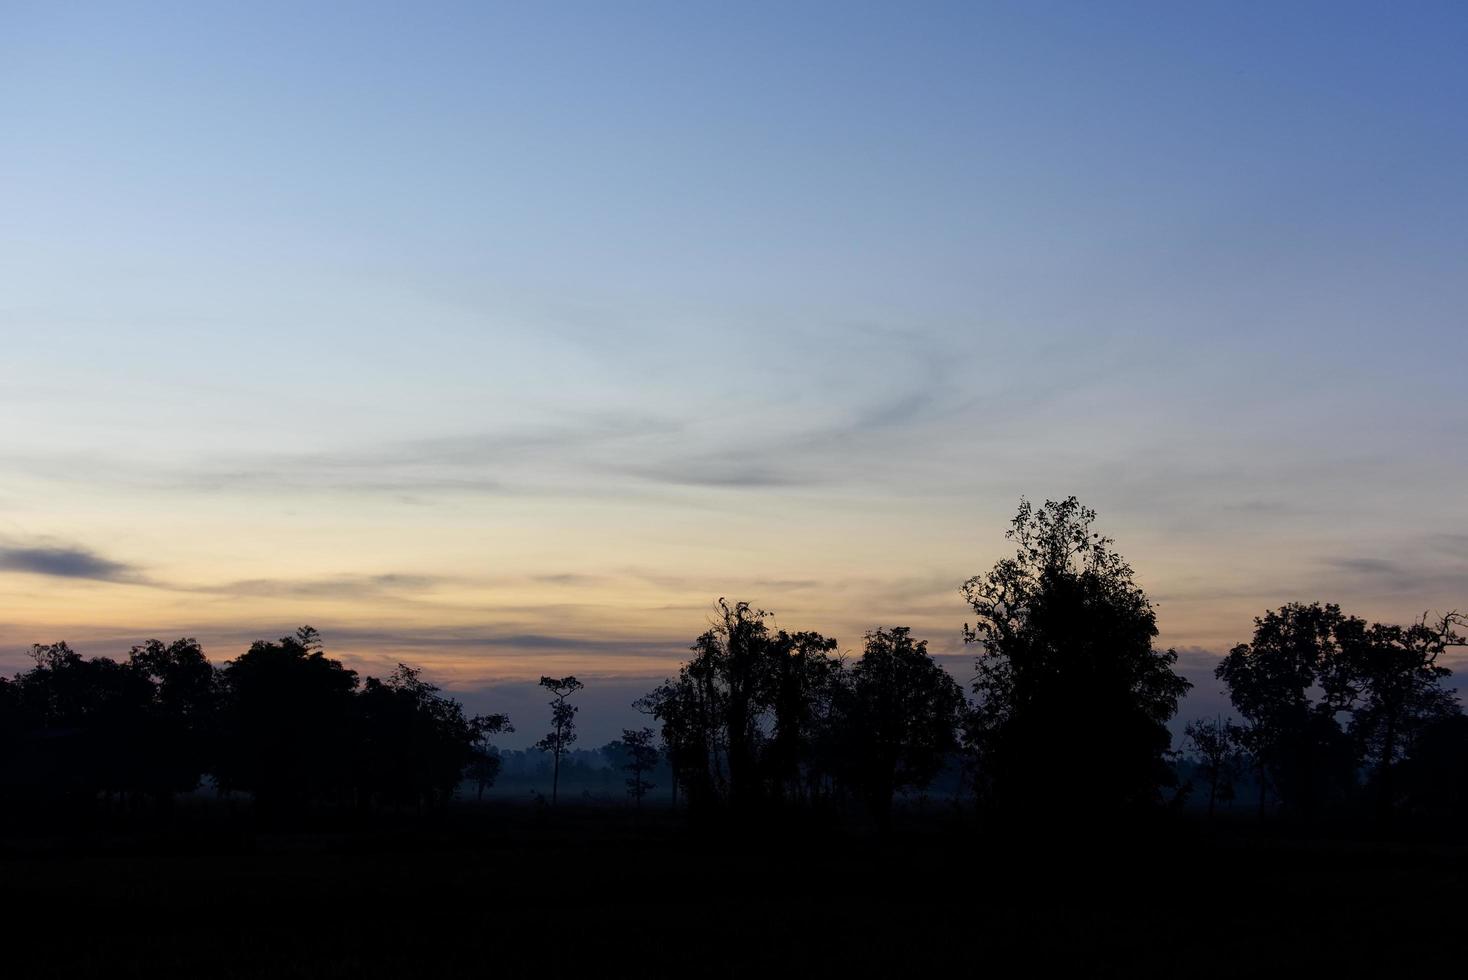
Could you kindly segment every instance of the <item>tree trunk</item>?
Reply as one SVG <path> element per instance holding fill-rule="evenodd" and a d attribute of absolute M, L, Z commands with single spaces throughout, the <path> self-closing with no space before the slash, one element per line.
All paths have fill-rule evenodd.
<path fill-rule="evenodd" d="M 1257 768 L 1257 776 L 1259 784 L 1258 807 L 1258 816 L 1262 820 L 1265 814 L 1266 790 L 1266 777 L 1264 764 L 1261 762 Z"/>
<path fill-rule="evenodd" d="M 1383 745 L 1378 767 L 1377 821 L 1379 830 L 1383 833 L 1389 832 L 1392 818 L 1392 793 L 1391 789 L 1392 761 L 1395 754 L 1396 728 L 1394 719 L 1388 719 L 1383 739 Z"/>

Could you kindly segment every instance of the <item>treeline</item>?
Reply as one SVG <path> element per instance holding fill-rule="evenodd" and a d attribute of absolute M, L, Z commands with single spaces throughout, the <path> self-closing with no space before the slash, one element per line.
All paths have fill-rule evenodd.
<path fill-rule="evenodd" d="M 593 749 L 572 750 L 563 757 L 559 775 L 560 791 L 607 801 L 628 796 L 628 802 L 635 802 L 627 792 L 628 765 L 633 761 L 623 738 L 618 738 Z M 546 797 L 554 777 L 553 758 L 534 746 L 518 750 L 501 748 L 496 751 L 501 764 L 494 785 L 498 797 L 529 799 Z M 642 775 L 647 787 L 644 796 L 656 789 L 655 795 L 661 803 L 669 798 L 671 783 L 670 772 L 660 752 L 653 766 Z"/>
<path fill-rule="evenodd" d="M 246 653 L 216 669 L 192 638 L 166 644 L 155 639 L 132 649 L 125 661 L 82 657 L 64 643 L 33 647 L 35 666 L 0 685 L 0 787 L 14 802 L 90 806 L 100 799 L 147 801 L 166 808 L 176 794 L 194 790 L 207 773 L 220 790 L 249 793 L 262 813 L 272 816 L 320 800 L 366 808 L 381 805 L 437 806 L 452 797 L 465 775 L 491 783 L 499 765 L 489 739 L 511 729 L 505 715 L 466 716 L 461 705 L 402 664 L 387 678 L 365 678 L 323 654 L 316 630 L 305 628 L 276 642 L 255 642 Z"/>
<path fill-rule="evenodd" d="M 1464 645 L 1462 615 L 1452 613 L 1402 626 L 1364 622 L 1332 605 L 1292 603 L 1258 618 L 1252 640 L 1234 648 L 1216 669 L 1238 717 L 1188 725 L 1186 782 L 1167 726 L 1191 684 L 1176 672 L 1177 653 L 1156 648 L 1156 611 L 1111 540 L 1094 530 L 1095 513 L 1071 499 L 1021 506 L 1007 533 L 1015 553 L 961 586 L 972 616 L 962 635 L 976 650 L 974 677 L 965 690 L 904 626 L 873 629 L 853 659 L 821 633 L 775 629 L 770 615 L 747 602 L 718 601 L 714 618 L 678 672 L 633 705 L 650 719 L 602 751 L 637 804 L 664 778 L 668 795 L 695 818 L 838 811 L 858 803 L 880 826 L 890 825 L 895 798 L 930 786 L 941 772 L 985 820 L 1031 824 L 1115 817 L 1205 797 L 1210 814 L 1247 781 L 1260 808 L 1314 820 L 1327 813 L 1369 811 L 1385 826 L 1402 812 L 1461 821 L 1468 813 L 1468 727 L 1441 660 L 1449 648 Z M 64 644 L 34 647 L 35 667 L 0 683 L 0 788 L 10 798 L 90 806 L 100 799 L 150 800 L 160 807 L 207 776 L 223 791 L 249 793 L 262 813 L 277 814 L 322 802 L 357 807 L 441 807 L 465 782 L 477 796 L 494 783 L 504 761 L 491 739 L 512 729 L 505 715 L 471 716 L 409 666 L 366 680 L 322 652 L 316 631 L 305 629 L 214 667 L 192 639 L 136 646 L 125 661 L 82 658 Z M 557 800 L 564 762 L 574 770 L 578 679 L 544 677 L 550 707 L 547 734 L 536 745 L 550 766 L 551 804 Z"/>
<path fill-rule="evenodd" d="M 1179 757 L 1167 726 L 1191 684 L 1176 672 L 1176 652 L 1155 649 L 1156 612 L 1111 541 L 1094 530 L 1095 513 L 1071 498 L 1036 508 L 1024 501 L 1007 534 L 1017 551 L 961 588 L 974 616 L 963 635 L 978 650 L 969 698 L 904 628 L 873 630 L 855 664 L 836 655 L 836 642 L 819 634 L 769 630 L 766 615 L 745 604 L 720 603 L 718 621 L 695 644 L 691 660 L 641 703 L 661 722 L 663 743 L 692 808 L 810 804 L 859 796 L 885 822 L 895 793 L 926 786 L 942 766 L 958 767 L 982 814 L 989 819 L 1026 822 L 1115 816 L 1142 808 L 1183 805 L 1190 794 L 1205 794 L 1210 814 L 1247 778 L 1265 808 L 1308 820 L 1369 807 L 1383 825 L 1401 810 L 1461 821 L 1468 813 L 1468 727 L 1440 657 L 1462 643 L 1463 616 L 1453 613 L 1405 626 L 1369 624 L 1330 605 L 1293 603 L 1259 618 L 1252 642 L 1236 646 L 1216 668 L 1240 719 L 1189 724 L 1184 747 L 1197 780 L 1179 781 Z"/>

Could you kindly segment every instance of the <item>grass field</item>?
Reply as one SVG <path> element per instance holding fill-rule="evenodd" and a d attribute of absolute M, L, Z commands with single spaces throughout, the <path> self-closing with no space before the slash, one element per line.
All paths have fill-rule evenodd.
<path fill-rule="evenodd" d="M 166 835 L 115 830 L 54 837 L 14 834 L 0 857 L 7 975 L 140 977 L 671 976 L 765 977 L 787 969 L 813 976 L 1009 975 L 1049 968 L 1090 976 L 1237 976 L 1286 971 L 1307 975 L 1408 976 L 1462 968 L 1468 850 L 1443 844 L 1393 845 L 1260 836 L 1249 827 L 1220 831 L 1180 823 L 1153 832 L 1029 841 L 987 838 L 945 818 L 914 822 L 890 839 L 820 827 L 690 831 L 666 810 L 635 818 L 626 808 L 567 806 L 554 813 L 531 807 L 491 804 L 343 828 L 324 814 L 318 827 L 270 835 L 186 821 Z"/>

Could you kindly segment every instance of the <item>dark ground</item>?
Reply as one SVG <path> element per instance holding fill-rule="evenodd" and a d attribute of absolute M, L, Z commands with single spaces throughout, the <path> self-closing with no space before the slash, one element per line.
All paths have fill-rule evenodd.
<path fill-rule="evenodd" d="M 1231 976 L 1268 974 L 1406 976 L 1461 970 L 1468 894 L 1468 848 L 1442 843 L 1390 844 L 1258 833 L 1250 821 L 1210 828 L 1181 821 L 1127 834 L 1039 835 L 1040 843 L 980 834 L 946 816 L 908 822 L 892 839 L 827 828 L 693 832 L 666 810 L 635 821 L 624 807 L 563 806 L 558 812 L 498 803 L 460 806 L 439 817 L 382 818 L 342 831 L 340 818 L 320 814 L 317 828 L 274 834 L 229 827 L 220 817 L 178 816 L 167 834 L 118 827 L 48 837 L 11 833 L 0 851 L 0 899 L 4 904 L 4 975 L 141 977 L 674 976 L 912 976 L 1035 973 L 1047 969 L 1090 976 Z"/>

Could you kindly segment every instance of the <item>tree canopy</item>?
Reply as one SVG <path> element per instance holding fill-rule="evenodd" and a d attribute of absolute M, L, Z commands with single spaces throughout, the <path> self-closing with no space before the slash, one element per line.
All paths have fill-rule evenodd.
<path fill-rule="evenodd" d="M 1002 811 L 1058 811 L 1067 806 L 1106 810 L 1155 802 L 1172 775 L 1166 759 L 1171 740 L 1166 725 L 1191 684 L 1175 672 L 1176 653 L 1152 647 L 1158 632 L 1153 605 L 1134 580 L 1132 568 L 1093 527 L 1096 514 L 1072 497 L 1036 508 L 1024 500 L 1005 536 L 1016 544 L 1016 552 L 965 583 L 961 591 L 978 619 L 965 627 L 965 640 L 979 647 L 974 693 L 978 699 L 970 735 L 982 759 L 985 787 L 991 802 Z M 1056 778 L 1054 761 L 1069 760 L 1064 780 Z"/>

